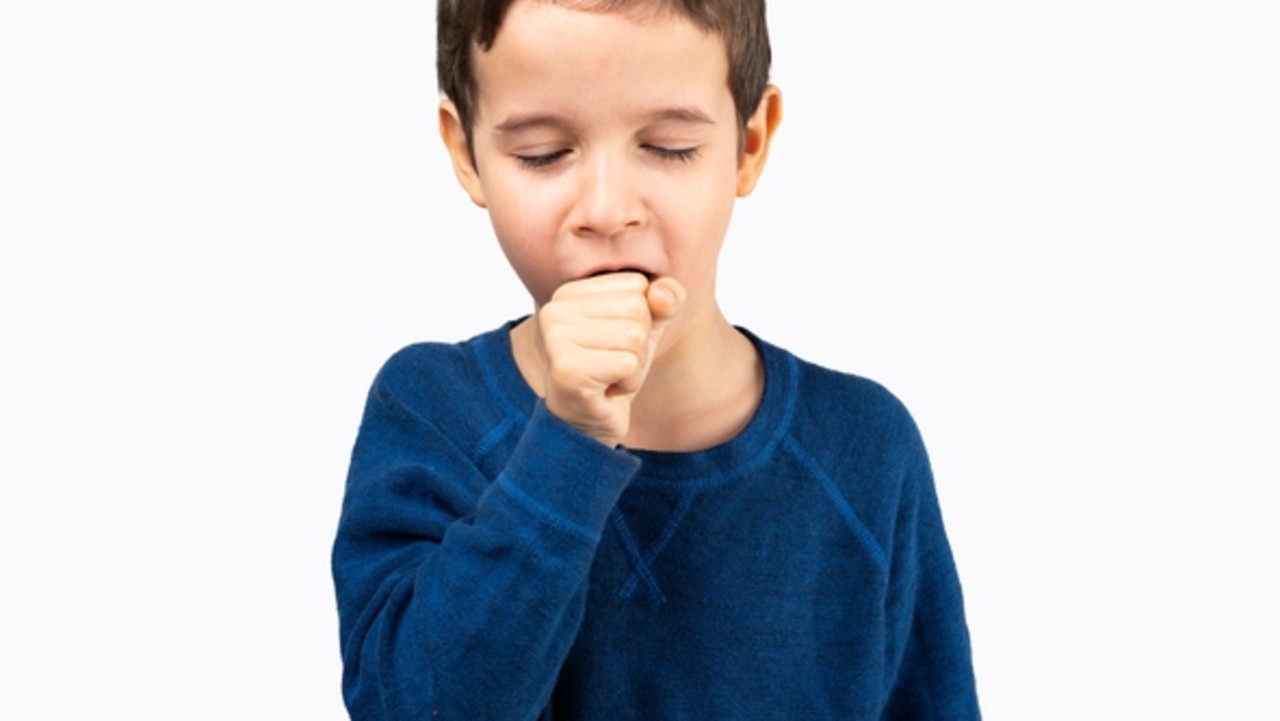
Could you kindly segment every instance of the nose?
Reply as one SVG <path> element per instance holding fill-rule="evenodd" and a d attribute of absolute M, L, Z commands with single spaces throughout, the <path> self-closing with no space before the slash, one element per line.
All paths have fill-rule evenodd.
<path fill-rule="evenodd" d="M 584 236 L 612 237 L 625 230 L 638 227 L 643 224 L 644 213 L 635 178 L 624 160 L 601 154 L 580 165 L 581 172 L 572 222 L 575 232 Z"/>

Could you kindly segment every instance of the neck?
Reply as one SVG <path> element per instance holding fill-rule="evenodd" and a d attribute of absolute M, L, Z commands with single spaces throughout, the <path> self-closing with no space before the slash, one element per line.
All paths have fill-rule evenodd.
<path fill-rule="evenodd" d="M 717 309 L 713 322 L 700 325 L 699 329 L 680 333 L 655 361 L 644 384 L 633 403 L 631 428 L 624 442 L 627 447 L 669 451 L 693 451 L 712 447 L 731 440 L 746 426 L 758 405 L 763 392 L 764 378 L 763 365 L 752 342 L 723 318 Z"/>
<path fill-rule="evenodd" d="M 669 327 L 646 379 L 632 405 L 631 427 L 622 444 L 631 448 L 664 451 L 685 452 L 705 449 L 729 441 L 748 424 L 762 396 L 764 381 L 763 364 L 753 343 L 725 319 L 714 305 L 703 313 L 682 319 L 678 326 Z M 544 395 L 545 360 L 540 351 L 535 317 L 528 318 L 511 331 L 512 350 L 522 375 L 538 395 Z"/>

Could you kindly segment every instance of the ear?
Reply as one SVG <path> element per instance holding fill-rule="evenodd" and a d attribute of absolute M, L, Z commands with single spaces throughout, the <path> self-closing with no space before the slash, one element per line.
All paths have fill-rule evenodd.
<path fill-rule="evenodd" d="M 474 203 L 482 208 L 486 207 L 483 189 L 468 143 L 466 134 L 456 106 L 451 100 L 447 99 L 441 102 L 439 109 L 439 129 L 441 137 L 450 155 L 455 175 Z"/>
<path fill-rule="evenodd" d="M 776 86 L 768 85 L 765 90 L 759 105 L 743 132 L 743 149 L 739 159 L 736 192 L 738 197 L 745 197 L 753 191 L 764 169 L 773 136 L 782 118 L 782 99 L 780 90 Z"/>

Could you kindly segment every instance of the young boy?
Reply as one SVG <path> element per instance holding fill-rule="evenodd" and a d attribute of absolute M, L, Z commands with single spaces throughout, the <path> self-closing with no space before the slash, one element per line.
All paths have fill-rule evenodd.
<path fill-rule="evenodd" d="M 716 262 L 735 198 L 749 194 L 757 183 L 782 112 L 779 90 L 767 85 L 769 51 L 763 0 L 440 0 L 439 17 L 440 125 L 458 179 L 475 204 L 488 209 L 498 241 L 533 298 L 535 313 L 457 345 L 420 344 L 395 354 L 374 382 L 353 455 L 333 561 L 341 624 L 345 700 L 354 719 L 947 719 L 979 717 L 960 593 L 923 446 L 908 413 L 889 393 L 869 381 L 819 368 L 728 324 L 715 299 Z"/>

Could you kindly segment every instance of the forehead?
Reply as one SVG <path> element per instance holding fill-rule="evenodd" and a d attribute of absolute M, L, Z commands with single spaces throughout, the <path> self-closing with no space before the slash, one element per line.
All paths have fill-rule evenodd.
<path fill-rule="evenodd" d="M 611 13 L 641 20 L 661 15 L 683 16 L 681 4 L 673 0 L 513 0 L 507 4 L 507 15 L 514 6 L 537 4 L 557 6 L 565 9 L 600 14 Z"/>
<path fill-rule="evenodd" d="M 473 57 L 480 113 L 508 102 L 624 105 L 654 103 L 705 103 L 713 96 L 728 96 L 728 62 L 724 43 L 719 35 L 706 31 L 666 3 L 652 2 L 633 3 L 617 9 L 598 9 L 599 4 L 558 0 L 517 0 L 510 8 L 492 45 L 486 50 L 478 48 Z"/>

